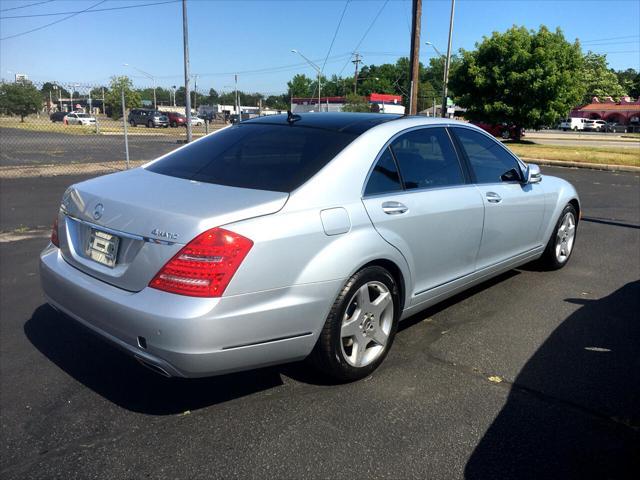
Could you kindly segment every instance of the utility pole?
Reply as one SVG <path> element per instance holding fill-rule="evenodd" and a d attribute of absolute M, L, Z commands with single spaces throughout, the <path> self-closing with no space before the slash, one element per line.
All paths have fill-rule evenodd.
<path fill-rule="evenodd" d="M 197 115 L 197 86 L 198 74 L 195 74 L 194 77 L 194 104 L 193 108 Z"/>
<path fill-rule="evenodd" d="M 412 11 L 412 28 L 411 41 L 410 64 L 410 80 L 411 84 L 409 104 L 409 114 L 413 115 L 417 114 L 417 102 L 419 79 L 419 60 L 420 38 L 421 25 L 422 5 L 422 0 L 413 0 Z"/>
<path fill-rule="evenodd" d="M 356 52 L 354 55 L 355 59 L 351 62 L 355 64 L 354 85 L 354 94 L 357 94 L 357 90 L 358 72 L 359 63 L 361 63 L 362 62 L 360 54 Z"/>
<path fill-rule="evenodd" d="M 102 93 L 102 113 L 104 116 L 105 112 L 105 100 L 104 87 L 101 87 Z"/>
<path fill-rule="evenodd" d="M 129 154 L 128 135 L 128 131 L 126 113 L 125 95 L 124 90 L 124 85 L 121 90 L 121 94 L 122 114 L 124 134 L 125 146 L 126 168 L 129 169 L 130 165 Z"/>
<path fill-rule="evenodd" d="M 241 120 L 240 101 L 238 93 L 238 74 L 234 74 L 235 84 L 235 94 L 236 112 L 238 116 L 238 122 L 242 121 Z"/>
<path fill-rule="evenodd" d="M 185 94 L 185 111 L 186 117 L 187 143 L 192 142 L 191 108 L 191 103 L 189 83 L 190 73 L 189 55 L 188 34 L 187 5 L 186 0 L 182 0 L 183 26 L 183 44 L 184 66 Z"/>
<path fill-rule="evenodd" d="M 445 62 L 444 71 L 443 100 L 442 98 L 442 111 L 441 113 L 443 118 L 448 117 L 447 110 L 448 82 L 450 63 L 452 36 L 454 17 L 455 4 L 455 0 L 451 0 L 451 6 L 450 19 L 448 41 L 447 54 Z"/>

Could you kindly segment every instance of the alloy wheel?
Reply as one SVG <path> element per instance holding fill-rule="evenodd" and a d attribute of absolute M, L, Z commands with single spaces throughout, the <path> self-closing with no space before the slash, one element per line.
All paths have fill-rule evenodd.
<path fill-rule="evenodd" d="M 394 305 L 391 292 L 383 282 L 371 281 L 361 286 L 354 294 L 349 302 L 344 314 L 341 326 L 340 343 L 343 355 L 347 362 L 354 367 L 363 367 L 369 365 L 382 355 L 386 348 L 393 323 L 394 313 Z"/>
<path fill-rule="evenodd" d="M 575 218 L 572 212 L 567 212 L 564 216 L 557 232 L 555 250 L 556 259 L 559 263 L 563 263 L 567 261 L 571 253 L 573 247 L 575 236 L 576 227 Z"/>

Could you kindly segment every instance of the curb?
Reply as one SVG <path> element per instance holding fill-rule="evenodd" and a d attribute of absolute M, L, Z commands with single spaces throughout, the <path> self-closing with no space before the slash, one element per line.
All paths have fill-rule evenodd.
<path fill-rule="evenodd" d="M 528 163 L 534 163 L 538 165 L 555 166 L 563 167 L 580 168 L 608 171 L 616 171 L 640 173 L 640 167 L 620 165 L 602 164 L 568 161 L 552 160 L 526 157 L 518 157 L 522 160 Z"/>

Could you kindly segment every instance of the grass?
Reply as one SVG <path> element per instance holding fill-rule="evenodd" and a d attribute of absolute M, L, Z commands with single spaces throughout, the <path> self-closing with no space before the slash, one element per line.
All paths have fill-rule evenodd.
<path fill-rule="evenodd" d="M 509 149 L 519 156 L 524 157 L 551 160 L 571 161 L 575 162 L 600 164 L 619 165 L 640 167 L 640 148 L 591 147 L 577 146 L 564 146 L 542 145 L 527 143 L 506 143 Z"/>

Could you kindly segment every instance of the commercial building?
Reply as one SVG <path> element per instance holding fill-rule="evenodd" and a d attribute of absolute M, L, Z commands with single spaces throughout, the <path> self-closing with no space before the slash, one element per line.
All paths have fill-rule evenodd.
<path fill-rule="evenodd" d="M 591 103 L 574 109 L 570 112 L 570 117 L 578 118 L 601 119 L 610 122 L 615 122 L 622 125 L 636 125 L 640 123 L 640 99 L 633 100 L 629 97 L 623 97 L 618 103 L 610 97 L 601 100 L 597 97 L 594 97 Z"/>
<path fill-rule="evenodd" d="M 346 97 L 340 96 L 331 96 L 333 97 L 309 98 L 299 98 L 293 97 L 291 100 L 291 111 L 294 113 L 317 112 L 342 112 L 346 102 Z M 366 97 L 366 101 L 370 104 L 372 111 L 383 113 L 405 114 L 405 108 L 402 104 L 402 96 L 385 94 L 373 93 Z"/>

